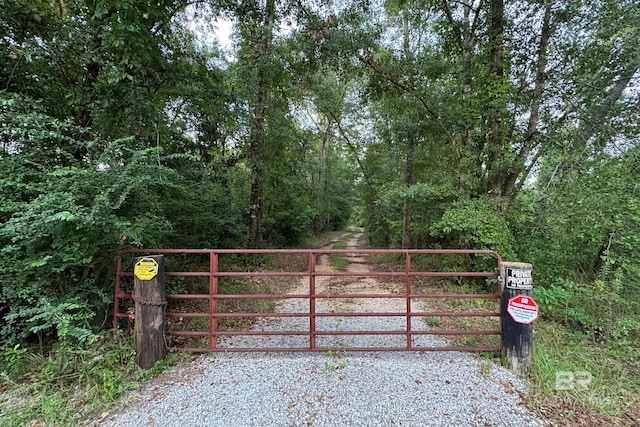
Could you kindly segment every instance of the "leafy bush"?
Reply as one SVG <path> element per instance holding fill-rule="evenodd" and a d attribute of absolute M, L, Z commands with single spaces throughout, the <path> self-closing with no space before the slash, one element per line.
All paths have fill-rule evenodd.
<path fill-rule="evenodd" d="M 567 314 L 567 307 L 571 294 L 560 284 L 555 284 L 548 287 L 534 287 L 533 292 L 534 297 L 540 308 L 540 315 L 547 318 L 561 320 Z"/>
<path fill-rule="evenodd" d="M 6 320 L 10 322 L 16 322 L 21 318 L 26 319 L 30 332 L 38 334 L 48 331 L 55 330 L 57 336 L 59 340 L 64 342 L 72 340 L 83 343 L 89 340 L 95 340 L 97 336 L 91 332 L 89 321 L 96 315 L 90 310 L 90 306 L 87 301 L 79 302 L 72 302 L 67 300 L 58 302 L 54 304 L 48 301 L 39 301 L 35 307 L 21 309 L 6 316 Z"/>
<path fill-rule="evenodd" d="M 0 195 L 4 202 L 0 211 L 0 243 L 3 262 L 0 266 L 0 315 L 3 321 L 0 330 L 0 348 L 12 347 L 33 333 L 85 340 L 91 336 L 89 322 L 97 313 L 105 313 L 111 300 L 114 255 L 126 245 L 156 245 L 170 234 L 171 225 L 163 216 L 160 195 L 178 179 L 174 172 L 158 164 L 159 149 L 133 150 L 133 138 L 107 142 L 94 139 L 86 141 L 77 138 L 87 134 L 84 130 L 40 113 L 38 105 L 30 100 L 4 94 L 0 103 L 4 114 L 0 129 L 0 140 L 3 144 L 0 153 Z M 96 316 L 96 320 L 102 321 L 105 316 Z"/>
<path fill-rule="evenodd" d="M 433 224 L 431 228 L 431 233 L 436 236 L 440 236 L 448 241 L 457 243 L 458 247 L 463 248 L 486 249 L 494 250 L 501 254 L 504 259 L 516 259 L 512 244 L 513 239 L 505 218 L 497 213 L 497 207 L 489 197 L 480 197 L 482 198 L 456 201 L 446 210 L 441 219 Z"/>

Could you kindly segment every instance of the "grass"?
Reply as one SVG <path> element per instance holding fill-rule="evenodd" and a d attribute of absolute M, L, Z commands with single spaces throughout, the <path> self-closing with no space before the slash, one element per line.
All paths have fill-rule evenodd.
<path fill-rule="evenodd" d="M 297 278 L 276 276 L 262 277 L 235 276 L 218 278 L 218 293 L 225 295 L 264 295 L 264 298 L 237 299 L 219 299 L 217 303 L 217 312 L 222 313 L 272 313 L 278 302 L 269 295 L 286 293 L 295 282 Z M 231 255 L 220 259 L 220 271 L 240 272 L 265 270 L 272 272 L 304 271 L 307 267 L 308 257 L 295 254 L 289 254 L 278 256 L 270 254 L 250 258 Z M 168 327 L 170 331 L 192 331 L 205 332 L 209 330 L 209 316 L 198 318 L 184 318 L 180 317 L 168 319 Z M 189 312 L 209 313 L 209 301 L 205 299 L 187 300 L 169 301 L 168 309 L 174 313 Z M 219 331 L 245 331 L 250 330 L 255 322 L 256 318 L 239 316 L 219 318 L 217 323 Z M 170 345 L 175 347 L 208 348 L 208 340 L 197 337 L 171 336 Z M 187 293 L 196 293 L 209 294 L 209 283 L 208 279 L 189 288 Z M 192 266 L 192 271 L 208 271 L 208 264 L 204 264 L 199 267 Z"/>
<path fill-rule="evenodd" d="M 479 346 L 478 339 L 476 336 L 470 335 L 469 336 L 465 336 L 461 341 L 462 345 L 466 346 L 467 347 L 475 347 Z"/>
<path fill-rule="evenodd" d="M 582 407 L 590 408 L 603 415 L 617 417 L 629 412 L 637 412 L 640 402 L 640 379 L 638 372 L 637 359 L 639 355 L 637 348 L 617 348 L 615 343 L 597 344 L 584 335 L 573 333 L 568 329 L 556 323 L 541 321 L 535 324 L 534 354 L 529 375 L 536 395 L 561 403 L 565 410 L 565 416 L 570 413 L 572 417 L 577 417 Z"/>
<path fill-rule="evenodd" d="M 534 353 L 529 378 L 531 385 L 531 391 L 528 405 L 540 412 L 544 409 L 543 417 L 552 420 L 560 425 L 629 425 L 629 418 L 638 419 L 640 410 L 640 366 L 637 361 L 640 353 L 638 345 L 611 342 L 607 343 L 595 343 L 590 335 L 576 332 L 559 324 L 540 319 L 535 322 Z M 436 311 L 491 311 L 497 302 L 490 300 L 465 299 L 461 300 L 429 300 L 430 309 Z M 425 318 L 428 326 L 446 329 L 492 329 L 496 327 L 495 320 L 490 318 L 442 318 L 440 322 L 435 318 Z M 463 285 L 425 282 L 419 290 L 422 292 L 484 293 L 479 285 L 467 284 Z M 499 344 L 499 337 L 491 336 L 450 337 L 449 342 L 472 347 Z M 484 364 L 481 371 L 486 372 Z"/>
<path fill-rule="evenodd" d="M 104 331 L 97 339 L 87 343 L 69 342 L 55 342 L 45 353 L 36 349 L 17 347 L 7 349 L 0 354 L 0 427 L 39 426 L 73 427 L 107 416 L 118 404 L 119 399 L 127 392 L 137 388 L 140 383 L 168 370 L 171 366 L 191 360 L 192 356 L 186 353 L 170 352 L 166 360 L 159 362 L 151 370 L 143 370 L 135 365 L 135 346 L 133 337 L 124 331 Z M 244 277 L 229 277 L 219 279 L 218 289 L 221 294 L 264 294 L 265 298 L 245 300 L 219 300 L 218 307 L 221 312 L 242 312 L 268 313 L 274 310 L 276 301 L 266 296 L 271 293 L 286 293 L 294 279 L 279 277 L 256 278 Z M 208 278 L 171 278 L 166 285 L 171 292 L 184 293 L 208 293 Z M 260 259 L 253 268 L 265 268 L 283 271 L 305 270 L 308 257 L 292 259 Z M 169 330 L 206 331 L 210 327 L 208 318 L 182 318 L 168 319 Z M 209 312 L 208 300 L 179 300 L 170 302 L 168 309 L 177 312 Z M 245 330 L 251 327 L 254 319 L 239 317 L 219 320 L 219 328 L 223 330 Z M 172 346 L 206 347 L 208 339 L 185 337 L 172 337 Z M 225 271 L 247 271 L 245 266 L 237 265 L 242 260 L 231 258 L 221 260 L 221 268 Z M 181 271 L 207 271 L 208 265 L 204 261 L 202 265 L 190 264 L 187 268 L 181 265 L 175 268 Z"/>
<path fill-rule="evenodd" d="M 124 393 L 137 387 L 139 383 L 166 371 L 173 365 L 191 357 L 185 354 L 170 353 L 166 360 L 158 363 L 150 370 L 142 370 L 135 365 L 135 352 L 132 337 L 123 336 L 120 331 L 107 331 L 92 342 L 83 344 L 58 342 L 46 353 L 15 347 L 0 354 L 0 389 L 1 427 L 30 426 L 73 426 L 80 425 L 89 419 L 107 415 L 111 409 L 117 406 L 118 400 Z"/>
<path fill-rule="evenodd" d="M 471 312 L 495 312 L 499 311 L 498 301 L 491 299 L 429 299 L 425 301 L 431 312 L 452 312 L 456 313 Z M 442 330 L 494 330 L 499 329 L 499 322 L 497 318 L 489 317 L 428 317 L 423 319 L 430 328 Z M 487 292 L 483 285 L 475 283 L 457 284 L 442 280 L 415 278 L 414 283 L 414 289 L 416 293 L 433 294 L 483 294 Z M 451 346 L 480 347 L 497 347 L 500 343 L 499 337 L 495 335 L 471 335 L 469 336 L 451 336 L 447 337 Z"/>
<path fill-rule="evenodd" d="M 143 382 L 169 370 L 173 366 L 188 361 L 193 357 L 187 353 L 170 352 L 166 360 L 159 362 L 150 370 L 143 370 L 135 365 L 135 347 L 133 337 L 119 330 L 102 332 L 94 341 L 84 343 L 59 341 L 54 343 L 45 351 L 34 348 L 13 347 L 0 352 L 0 427 L 31 426 L 71 427 L 91 423 L 105 417 L 119 405 L 119 399 L 127 392 L 136 388 Z M 219 300 L 218 307 L 221 312 L 245 312 L 268 313 L 274 310 L 276 301 L 265 297 L 271 293 L 286 293 L 294 279 L 279 277 L 271 277 L 258 279 L 246 277 L 229 277 L 219 279 L 218 288 L 221 294 L 264 294 L 265 298 L 246 300 Z M 267 256 L 250 260 L 237 256 L 220 258 L 220 266 L 223 271 L 246 271 L 247 265 L 256 270 L 265 268 L 271 271 L 305 271 L 308 267 L 308 256 L 282 258 Z M 209 278 L 172 278 L 166 282 L 169 293 L 208 293 Z M 177 258 L 168 261 L 169 271 L 208 271 L 208 259 Z M 209 318 L 179 318 L 168 321 L 170 329 L 208 330 Z M 169 309 L 179 312 L 209 312 L 208 300 L 170 301 Z M 219 320 L 220 329 L 246 330 L 251 327 L 253 320 L 239 317 Z M 326 369 L 342 369 L 348 361 L 343 351 L 336 350 L 328 353 L 331 359 Z M 196 347 L 206 346 L 206 339 L 178 340 L 174 336 L 174 343 Z M 308 245 L 314 247 L 323 246 L 330 235 Z M 124 291 L 132 291 L 130 284 Z M 127 321 L 123 319 L 123 326 L 127 327 Z"/>
<path fill-rule="evenodd" d="M 348 258 L 347 258 L 346 254 L 341 253 L 337 254 L 330 254 L 330 260 L 333 267 L 337 270 L 346 270 L 349 264 Z M 333 243 L 332 248 L 335 249 L 342 250 L 347 248 L 347 244 L 345 240 L 340 240 Z"/>
<path fill-rule="evenodd" d="M 325 354 L 331 359 L 325 362 L 325 370 L 330 373 L 340 369 L 344 369 L 348 364 L 348 360 L 347 355 L 344 349 L 340 348 L 335 350 L 330 348 Z"/>
<path fill-rule="evenodd" d="M 347 249 L 347 245 L 346 241 L 342 240 L 340 240 L 333 243 L 332 248 L 335 249 L 342 250 Z"/>
<path fill-rule="evenodd" d="M 429 327 L 436 327 L 440 326 L 440 321 L 438 318 L 434 317 L 428 317 L 426 320 L 426 322 Z"/>
<path fill-rule="evenodd" d="M 98 339 L 85 344 L 57 343 L 46 352 L 20 347 L 9 348 L 0 354 L 0 427 L 29 426 L 75 426 L 106 415 L 118 406 L 118 399 L 127 391 L 137 388 L 140 383 L 168 370 L 172 366 L 188 360 L 191 356 L 181 353 L 170 353 L 168 358 L 147 372 L 136 367 L 133 339 L 119 331 L 109 331 L 101 334 Z M 637 342 L 595 343 L 591 337 L 542 319 L 535 322 L 535 350 L 529 377 L 532 389 L 527 404 L 558 425 L 633 425 L 630 419 L 639 417 L 640 401 L 640 351 Z M 220 281 L 220 291 L 227 293 L 279 293 L 289 285 L 279 278 L 279 283 L 236 278 L 226 278 Z M 461 300 L 429 300 L 431 311 L 488 311 L 496 301 L 465 299 Z M 445 281 L 415 280 L 415 290 L 428 292 L 482 293 L 481 285 L 471 283 L 457 284 Z M 424 319 L 430 327 L 457 329 L 462 328 L 484 329 L 483 323 L 492 319 L 480 318 L 431 318 Z M 250 306 L 218 304 L 220 308 L 229 312 L 270 312 L 276 303 L 266 298 L 249 301 Z M 328 350 L 324 369 L 329 372 L 345 368 L 349 362 L 343 349 Z M 207 283 L 194 280 L 172 282 L 176 290 L 187 292 L 206 289 Z M 483 336 L 455 338 L 469 345 L 485 345 Z M 226 328 L 250 328 L 250 320 L 236 318 Z M 193 319 L 189 328 L 207 329 L 207 319 Z M 491 366 L 488 360 L 482 360 L 479 373 L 488 377 Z M 332 246 L 336 249 L 346 248 L 346 242 L 338 241 Z M 493 353 L 485 353 L 485 359 L 494 357 Z M 302 260 L 298 269 L 303 269 L 306 260 Z M 207 311 L 207 306 L 196 311 Z"/>

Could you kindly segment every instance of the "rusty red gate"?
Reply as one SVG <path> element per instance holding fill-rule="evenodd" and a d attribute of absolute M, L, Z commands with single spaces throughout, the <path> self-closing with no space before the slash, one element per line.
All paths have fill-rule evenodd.
<path fill-rule="evenodd" d="M 168 257 L 198 257 L 199 261 L 191 264 L 201 267 L 208 264 L 208 270 L 186 271 L 165 271 L 166 280 L 181 280 L 183 285 L 187 281 L 203 280 L 207 283 L 194 286 L 196 293 L 181 288 L 180 293 L 168 293 L 167 319 L 177 323 L 200 318 L 200 324 L 207 324 L 201 330 L 172 328 L 167 335 L 182 339 L 200 338 L 207 342 L 200 347 L 182 346 L 181 350 L 196 352 L 286 352 L 343 350 L 348 351 L 458 351 L 491 352 L 500 350 L 500 345 L 478 345 L 473 339 L 448 345 L 440 339 L 425 345 L 420 337 L 432 336 L 469 337 L 500 335 L 499 287 L 496 279 L 493 292 L 482 293 L 420 292 L 414 282 L 442 278 L 446 280 L 461 280 L 465 278 L 498 278 L 498 267 L 502 260 L 497 252 L 486 250 L 414 250 L 334 249 L 313 250 L 154 249 L 126 250 L 117 257 L 113 322 L 115 328 L 132 317 L 133 256 L 162 254 Z M 393 257 L 395 261 L 404 257 L 404 267 L 396 271 L 330 271 L 318 267 L 317 260 L 324 256 L 384 256 Z M 222 257 L 264 257 L 287 256 L 304 258 L 304 267 L 296 271 L 267 271 L 256 265 L 246 271 L 226 271 L 220 266 Z M 298 289 L 293 292 L 269 293 L 245 293 L 221 292 L 219 284 L 223 280 L 243 278 L 247 281 L 265 278 L 298 278 Z M 485 260 L 490 257 L 495 266 L 485 271 L 426 271 L 414 268 L 413 258 L 426 256 L 435 257 L 477 257 Z M 304 301 L 304 311 L 235 312 L 219 309 L 224 302 L 256 300 L 279 302 L 290 300 Z M 369 277 L 386 280 L 397 286 L 389 292 L 337 292 L 323 285 L 323 278 L 335 278 L 347 283 Z M 433 311 L 417 306 L 438 300 L 493 300 L 493 307 L 480 311 Z M 353 302 L 357 300 L 400 301 L 402 308 L 385 311 L 328 310 L 325 306 L 327 301 Z M 348 319 L 365 318 L 392 319 L 395 323 L 391 329 L 362 330 L 340 329 L 334 326 Z M 488 329 L 473 329 L 472 321 L 469 328 L 439 328 L 440 319 L 484 318 L 494 325 Z M 353 342 L 358 336 L 369 337 L 385 336 L 394 340 L 388 345 L 346 345 L 342 342 L 331 341 L 332 337 L 352 338 Z M 248 319 L 253 328 L 219 328 L 220 323 L 235 321 L 239 323 Z M 269 329 L 270 324 L 282 325 L 284 319 L 299 319 L 294 329 Z M 256 339 L 262 342 L 275 341 L 275 345 L 267 347 L 255 345 Z M 284 345 L 274 338 L 285 336 L 294 338 Z M 184 311 L 189 301 L 200 311 Z M 325 319 L 333 319 L 333 326 L 327 328 Z M 487 304 L 477 304 L 485 308 Z M 289 345 L 293 341 L 299 345 Z"/>

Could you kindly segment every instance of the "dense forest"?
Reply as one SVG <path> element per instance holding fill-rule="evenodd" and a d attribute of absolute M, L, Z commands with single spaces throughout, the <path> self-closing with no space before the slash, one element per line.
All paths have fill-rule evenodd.
<path fill-rule="evenodd" d="M 532 263 L 543 315 L 607 341 L 636 341 L 640 333 L 640 48 L 640 3 L 627 0 L 390 0 L 386 1 L 254 0 L 2 0 L 0 20 L 0 351 L 24 343 L 38 333 L 80 343 L 100 328 L 107 328 L 113 289 L 114 255 L 126 247 L 159 248 L 291 247 L 312 236 L 353 224 L 366 227 L 372 248 L 485 248 L 499 251 L 505 259 Z M 216 26 L 231 21 L 230 45 L 223 49 Z"/>

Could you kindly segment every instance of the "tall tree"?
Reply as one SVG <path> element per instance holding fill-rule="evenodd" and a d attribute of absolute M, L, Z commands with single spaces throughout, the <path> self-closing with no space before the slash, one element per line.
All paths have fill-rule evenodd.
<path fill-rule="evenodd" d="M 623 97 L 638 70 L 634 32 L 626 19 L 617 21 L 611 17 L 620 12 L 621 2 L 592 3 L 582 9 L 577 2 L 559 3 L 554 1 L 517 3 L 493 0 L 472 2 L 428 1 L 388 2 L 406 10 L 424 10 L 427 38 L 415 53 L 415 62 L 421 66 L 413 76 L 405 66 L 405 58 L 392 52 L 401 52 L 400 44 L 382 40 L 377 49 L 363 52 L 359 60 L 371 73 L 371 81 L 380 95 L 390 98 L 401 92 L 415 99 L 423 112 L 424 118 L 440 129 L 439 143 L 459 179 L 457 200 L 443 199 L 443 207 L 449 204 L 451 218 L 458 217 L 471 205 L 477 203 L 476 216 L 495 216 L 505 233 L 511 205 L 531 177 L 545 151 L 554 147 L 567 125 L 580 124 L 572 140 L 591 144 L 605 128 L 605 118 L 614 116 L 621 105 L 630 103 Z M 463 234 L 478 244 L 489 244 L 471 224 L 466 230 L 454 228 L 460 234 L 456 236 L 449 225 L 443 230 L 432 228 L 433 235 L 447 234 L 459 244 Z M 402 20 L 388 22 L 398 35 L 407 28 Z M 436 59 L 429 52 L 437 52 L 442 59 L 439 73 L 432 73 Z M 599 18 L 597 27 L 587 25 L 587 13 L 593 19 L 594 12 Z M 417 183 L 426 178 L 417 176 Z M 593 61 L 596 56 L 604 62 Z"/>
<path fill-rule="evenodd" d="M 273 47 L 274 27 L 276 16 L 275 0 L 266 0 L 265 5 L 261 8 L 255 3 L 239 16 L 240 30 L 252 60 L 250 77 L 251 91 L 249 105 L 252 111 L 249 146 L 251 172 L 252 170 L 249 215 L 249 228 L 248 247 L 253 248 L 260 247 L 264 183 L 264 151 L 266 128 L 265 113 L 272 88 L 270 66 L 273 56 Z"/>

